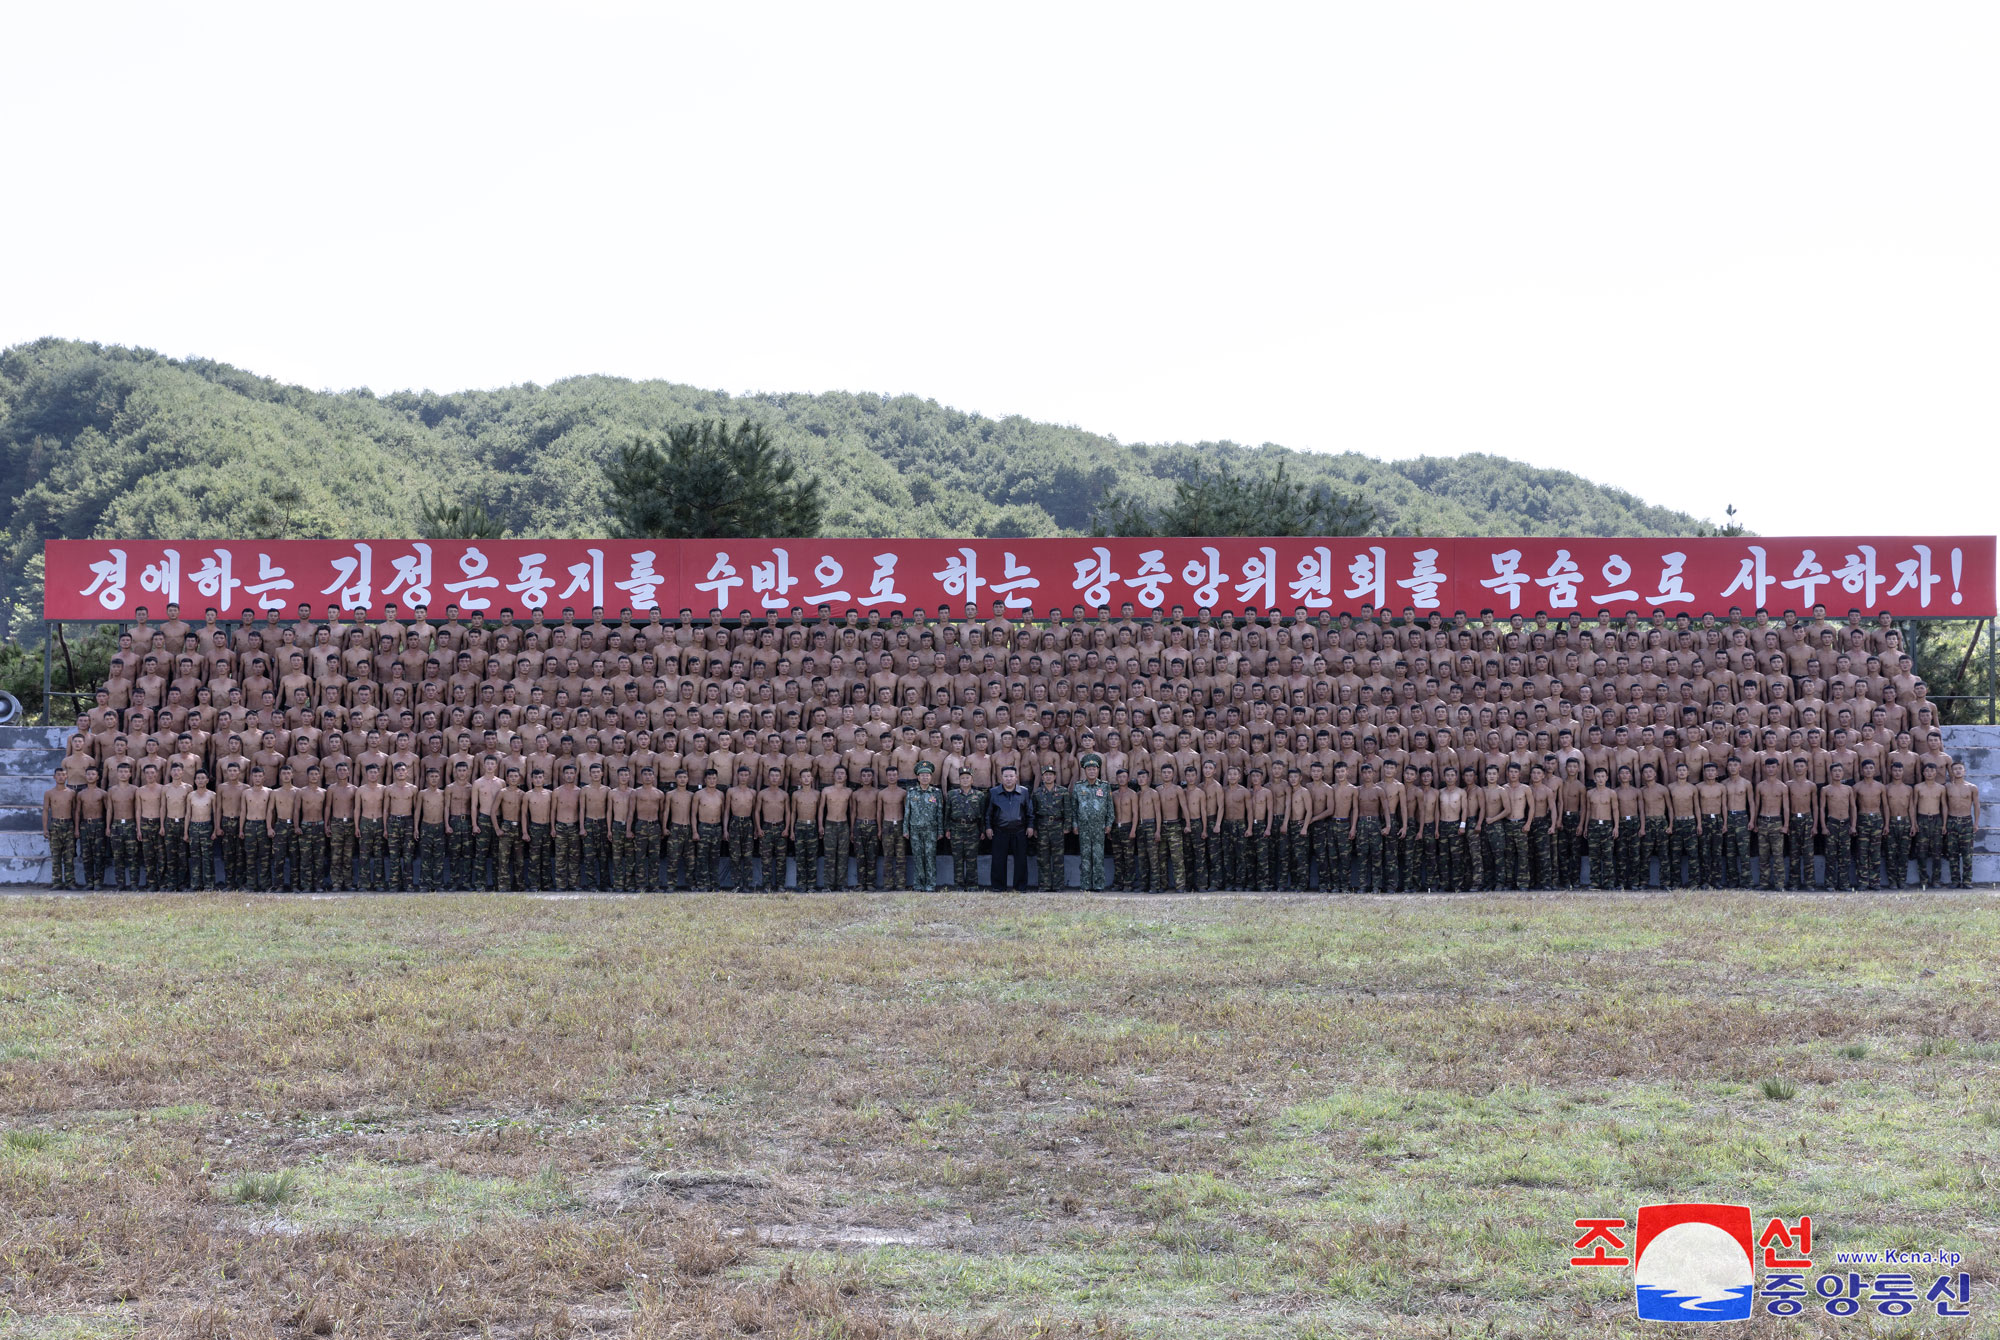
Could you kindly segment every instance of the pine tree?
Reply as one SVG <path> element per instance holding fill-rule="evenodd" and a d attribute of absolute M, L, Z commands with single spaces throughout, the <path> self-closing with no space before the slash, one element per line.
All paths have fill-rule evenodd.
<path fill-rule="evenodd" d="M 662 441 L 634 440 L 606 470 L 613 535 L 619 538 L 686 538 L 797 537 L 818 532 L 823 507 L 818 479 L 800 475 L 795 462 L 778 446 L 764 425 L 745 420 L 732 429 L 719 419 L 675 426 Z"/>

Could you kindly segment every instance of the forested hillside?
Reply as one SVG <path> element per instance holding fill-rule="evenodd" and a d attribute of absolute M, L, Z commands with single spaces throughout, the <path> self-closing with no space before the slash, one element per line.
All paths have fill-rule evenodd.
<path fill-rule="evenodd" d="M 1295 478 L 1358 491 L 1379 509 L 1385 530 L 1406 533 L 1706 534 L 1705 523 L 1574 476 L 1484 455 L 1385 462 L 1355 453 L 1328 455 L 1222 443 L 1134 445 L 1072 427 L 963 413 L 917 397 L 843 393 L 734 396 L 666 382 L 583 376 L 554 383 L 455 393 L 310 392 L 209 360 L 172 360 L 145 350 L 45 339 L 0 352 L 0 456 L 6 549 L 0 592 L 11 631 L 38 616 L 42 541 L 83 536 L 378 536 L 416 533 L 423 500 L 482 499 L 511 534 L 591 535 L 606 530 L 601 467 L 624 442 L 691 418 L 719 415 L 759 418 L 825 483 L 827 534 L 1040 535 L 1088 530 L 1095 505 L 1112 489 L 1163 500 L 1197 462 L 1286 459 Z"/>

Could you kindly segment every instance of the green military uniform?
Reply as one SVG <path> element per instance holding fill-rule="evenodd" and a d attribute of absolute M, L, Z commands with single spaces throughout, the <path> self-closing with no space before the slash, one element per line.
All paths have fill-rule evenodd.
<path fill-rule="evenodd" d="M 692 889 L 712 892 L 717 890 L 724 829 L 721 823 L 697 821 L 694 860 L 690 878 Z"/>
<path fill-rule="evenodd" d="M 851 821 L 828 821 L 823 828 L 823 852 L 826 863 L 826 887 L 837 892 L 847 889 L 847 867 L 851 837 Z"/>
<path fill-rule="evenodd" d="M 976 788 L 964 787 L 947 793 L 945 799 L 945 820 L 954 867 L 954 885 L 960 889 L 971 889 L 977 886 L 977 852 L 984 821 L 986 796 Z"/>
<path fill-rule="evenodd" d="M 352 890 L 355 882 L 354 866 L 357 849 L 357 837 L 355 819 L 330 819 L 328 823 L 328 838 L 330 854 L 330 885 L 336 891 Z M 243 861 L 239 826 L 237 841 L 237 860 L 231 872 L 240 886 Z M 224 864 L 229 864 L 226 850 Z"/>
<path fill-rule="evenodd" d="M 728 815 L 727 820 L 728 852 L 732 867 L 735 892 L 745 892 L 751 887 L 752 869 L 757 846 L 757 834 L 753 817 Z"/>
<path fill-rule="evenodd" d="M 1727 811 L 1725 818 L 1724 851 L 1725 877 L 1730 888 L 1749 888 L 1750 832 L 1748 811 Z"/>
<path fill-rule="evenodd" d="M 1812 888 L 1814 883 L 1814 825 L 1812 813 L 1793 814 L 1790 821 L 1787 845 L 1781 867 L 1784 873 L 1781 882 L 1785 887 L 1803 890 Z M 1761 846 L 1764 822 L 1761 818 L 1758 824 L 1760 843 L 1760 861 L 1763 857 Z M 1767 878 L 1766 887 L 1771 887 Z"/>
<path fill-rule="evenodd" d="M 55 889 L 76 888 L 76 825 L 74 820 L 50 818 L 48 826 L 48 839 L 51 855 L 51 887 Z"/>
<path fill-rule="evenodd" d="M 906 795 L 903 820 L 914 859 L 913 886 L 917 891 L 936 892 L 936 867 L 937 843 L 943 831 L 944 817 L 943 793 L 927 780 L 935 772 L 930 762 L 920 762 L 916 767 L 917 783 Z"/>
<path fill-rule="evenodd" d="M 1699 883 L 1700 863 L 1696 819 L 1691 817 L 1672 819 L 1669 859 L 1662 873 L 1662 886 L 1666 888 L 1686 887 L 1690 870 Z"/>
<path fill-rule="evenodd" d="M 471 816 L 454 814 L 447 818 L 446 844 L 453 888 L 462 892 L 468 888 L 474 848 Z"/>
<path fill-rule="evenodd" d="M 212 882 L 214 861 L 213 848 L 213 822 L 189 821 L 190 864 L 190 887 L 196 891 L 206 891 Z"/>
<path fill-rule="evenodd" d="M 820 831 L 817 823 L 795 823 L 792 844 L 795 872 L 794 887 L 801 891 L 809 889 L 819 890 L 824 888 L 820 878 L 819 864 L 820 852 Z"/>
<path fill-rule="evenodd" d="M 1785 872 L 1788 862 L 1785 844 L 1785 823 L 1780 817 L 1759 817 L 1756 823 L 1756 830 L 1760 877 L 1764 890 L 1775 891 L 1787 886 L 1788 882 Z M 1803 866 L 1798 887 L 1809 889 L 1812 857 L 1810 830 L 1811 819 L 1808 815 L 1804 837 L 1793 839 L 1802 850 Z"/>
<path fill-rule="evenodd" d="M 1617 825 L 1611 820 L 1594 819 L 1587 822 L 1585 837 L 1593 886 L 1599 890 L 1612 889 L 1616 877 L 1614 852 Z"/>
<path fill-rule="evenodd" d="M 556 821 L 553 825 L 552 848 L 555 887 L 561 890 L 572 891 L 579 887 L 581 842 L 579 824 Z"/>
<path fill-rule="evenodd" d="M 1056 785 L 1056 776 L 1052 768 L 1046 768 L 1042 776 L 1043 784 L 1036 788 L 1032 796 L 1036 830 L 1035 844 L 1040 888 L 1042 892 L 1055 892 L 1067 887 L 1065 863 L 1065 836 L 1070 817 L 1068 792 Z"/>
<path fill-rule="evenodd" d="M 1104 887 L 1103 867 L 1105 838 L 1113 820 L 1113 806 L 1110 785 L 1103 781 L 1078 780 L 1070 788 L 1070 816 L 1078 832 L 1081 863 L 1081 885 L 1087 891 L 1101 891 Z M 1102 766 L 1099 756 L 1092 754 L 1084 757 L 1084 766 Z"/>
<path fill-rule="evenodd" d="M 1910 819 L 1898 816 L 1889 820 L 1886 831 L 1885 846 L 1885 865 L 1886 887 L 1893 889 L 1904 888 L 1907 880 L 1912 849 L 1912 832 Z"/>
<path fill-rule="evenodd" d="M 1943 836 L 1944 874 L 1955 888 L 1966 888 L 1970 887 L 1974 832 L 1972 816 L 1946 816 Z"/>
<path fill-rule="evenodd" d="M 1828 818 L 1825 822 L 1826 887 L 1847 892 L 1853 888 L 1853 836 L 1851 820 Z"/>

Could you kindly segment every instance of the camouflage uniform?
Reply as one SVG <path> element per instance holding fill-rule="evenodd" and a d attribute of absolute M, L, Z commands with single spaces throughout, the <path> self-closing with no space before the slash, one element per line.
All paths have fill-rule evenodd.
<path fill-rule="evenodd" d="M 1941 887 L 1944 881 L 1945 865 L 1944 836 L 1944 814 L 1920 815 L 1916 816 L 1916 856 L 1920 884 L 1932 887 Z"/>
<path fill-rule="evenodd" d="M 1515 826 L 1514 821 L 1507 819 L 1488 820 L 1482 833 L 1485 843 L 1489 870 L 1492 876 L 1492 887 L 1497 890 L 1504 890 L 1512 886 L 1514 875 L 1512 830 Z"/>
<path fill-rule="evenodd" d="M 462 891 L 468 888 L 473 855 L 472 821 L 469 816 L 453 814 L 447 818 L 446 842 L 451 875 L 451 887 Z"/>
<path fill-rule="evenodd" d="M 1540 889 L 1554 889 L 1560 887 L 1560 874 L 1555 865 L 1555 847 L 1553 826 L 1550 817 L 1544 813 L 1533 820 L 1529 827 L 1527 836 L 1532 876 L 1528 882 L 1529 886 Z"/>
<path fill-rule="evenodd" d="M 379 887 L 377 883 L 382 867 L 382 821 L 378 819 L 362 819 L 356 824 L 360 831 L 361 855 L 361 887 L 372 893 Z"/>
<path fill-rule="evenodd" d="M 1042 892 L 1055 892 L 1067 887 L 1065 836 L 1069 821 L 1069 793 L 1053 784 L 1035 788 L 1032 797 L 1037 835 L 1035 840 L 1039 886 Z"/>
<path fill-rule="evenodd" d="M 328 835 L 331 887 L 337 891 L 347 891 L 355 886 L 355 862 L 358 842 L 354 819 L 328 820 Z"/>
<path fill-rule="evenodd" d="M 317 892 L 325 890 L 327 871 L 327 844 L 326 825 L 323 820 L 316 822 L 302 822 L 299 827 L 298 842 L 298 859 L 300 886 L 307 891 Z"/>
<path fill-rule="evenodd" d="M 270 834 L 266 822 L 251 822 L 246 820 L 244 827 L 245 867 L 245 885 L 248 889 L 261 891 L 270 889 Z"/>
<path fill-rule="evenodd" d="M 608 887 L 618 891 L 632 891 L 636 870 L 634 838 L 629 820 L 625 822 L 610 822 L 608 833 L 612 881 Z"/>
<path fill-rule="evenodd" d="M 48 839 L 51 855 L 51 887 L 55 889 L 77 888 L 76 869 L 76 825 L 73 819 L 50 818 L 48 826 Z"/>
<path fill-rule="evenodd" d="M 1724 828 L 1725 819 L 1720 816 L 1703 816 L 1700 820 L 1703 830 L 1698 839 L 1700 851 L 1700 881 L 1703 887 L 1713 889 L 1724 887 L 1726 836 Z"/>
<path fill-rule="evenodd" d="M 414 816 L 389 815 L 386 820 L 385 837 L 387 864 L 385 875 L 385 887 L 400 891 L 408 891 L 410 883 L 412 849 L 414 834 Z"/>
<path fill-rule="evenodd" d="M 1105 887 L 1103 870 L 1105 838 L 1112 821 L 1113 805 L 1109 783 L 1079 780 L 1070 787 L 1071 812 L 1079 837 L 1081 887 L 1088 891 L 1101 891 Z"/>
<path fill-rule="evenodd" d="M 817 823 L 796 824 L 792 843 L 795 874 L 794 885 L 799 891 L 824 889 L 819 869 L 820 847 L 820 832 Z"/>
<path fill-rule="evenodd" d="M 1787 880 L 1782 872 L 1788 864 L 1785 847 L 1785 825 L 1783 819 L 1774 816 L 1758 818 L 1756 828 L 1761 883 L 1764 890 L 1775 891 L 1787 886 Z M 1809 835 L 1803 843 L 1805 868 L 1809 874 L 1811 867 L 1811 848 Z M 1798 887 L 1810 887 L 1809 880 Z"/>
<path fill-rule="evenodd" d="M 1639 871 L 1644 845 L 1644 826 L 1643 815 L 1622 815 L 1618 823 L 1617 860 L 1620 888 L 1631 889 L 1639 887 L 1641 881 Z"/>
<path fill-rule="evenodd" d="M 112 862 L 118 866 L 119 874 L 116 886 L 120 890 L 141 887 L 138 866 L 139 847 L 135 821 L 130 819 L 111 821 L 108 844 Z M 106 882 L 110 883 L 108 873 Z"/>
<path fill-rule="evenodd" d="M 863 892 L 877 889 L 880 848 L 880 830 L 877 822 L 873 820 L 861 820 L 854 824 L 854 837 L 858 886 Z"/>
<path fill-rule="evenodd" d="M 1885 855 L 1886 888 L 1895 889 L 1905 888 L 1913 846 L 1911 823 L 1908 818 L 1897 817 L 1889 820 L 1887 825 Z"/>
<path fill-rule="evenodd" d="M 662 826 L 660 820 L 635 820 L 633 824 L 634 831 L 635 859 L 638 869 L 635 887 L 647 892 L 657 892 L 660 887 L 660 870 L 663 842 Z"/>
<path fill-rule="evenodd" d="M 608 819 L 596 819 L 584 818 L 582 828 L 583 858 L 590 882 L 587 886 L 594 889 L 613 889 L 617 888 L 615 872 L 611 868 L 610 825 Z"/>
<path fill-rule="evenodd" d="M 82 830 L 82 856 L 84 876 L 87 887 L 92 890 L 98 890 L 102 887 L 106 863 L 105 838 L 102 820 L 84 823 Z"/>
<path fill-rule="evenodd" d="M 782 822 L 767 825 L 758 836 L 758 851 L 763 863 L 762 867 L 763 887 L 766 892 L 774 892 L 781 888 L 784 882 L 786 841 Z"/>
<path fill-rule="evenodd" d="M 1133 889 L 1149 892 L 1155 888 L 1160 858 L 1157 820 L 1142 819 L 1137 822 L 1137 831 L 1134 841 L 1135 855 L 1133 877 Z"/>
<path fill-rule="evenodd" d="M 1463 834 L 1466 880 L 1463 887 L 1466 891 L 1482 891 L 1485 886 L 1485 841 L 1482 831 L 1468 825 Z"/>
<path fill-rule="evenodd" d="M 1133 888 L 1136 864 L 1135 839 L 1128 824 L 1115 824 L 1108 830 L 1113 866 L 1112 888 L 1126 892 Z"/>
<path fill-rule="evenodd" d="M 141 887 L 156 889 L 164 887 L 163 869 L 164 851 L 161 819 L 139 819 L 138 833 L 139 857 L 143 867 Z"/>
<path fill-rule="evenodd" d="M 900 891 L 908 886 L 907 850 L 904 840 L 904 829 L 902 820 L 880 823 L 879 839 L 882 856 L 882 873 L 881 888 L 886 891 Z"/>
<path fill-rule="evenodd" d="M 1443 887 L 1444 873 L 1441 863 L 1442 856 L 1441 821 L 1435 820 L 1421 825 L 1414 839 L 1411 889 L 1436 890 Z"/>
<path fill-rule="evenodd" d="M 1858 884 L 1866 890 L 1878 890 L 1882 887 L 1883 867 L 1884 815 L 1880 812 L 1857 815 L 1857 860 Z"/>
<path fill-rule="evenodd" d="M 534 891 L 548 891 L 554 888 L 552 861 L 553 838 L 551 824 L 528 821 L 526 825 L 525 858 L 523 870 L 523 884 L 526 889 Z"/>
<path fill-rule="evenodd" d="M 494 888 L 497 876 L 494 866 L 498 840 L 493 828 L 495 817 L 491 815 L 474 814 L 474 851 L 470 879 L 471 888 L 477 892 Z"/>
<path fill-rule="evenodd" d="M 1688 874 L 1691 870 L 1698 883 L 1700 871 L 1699 840 L 1696 832 L 1697 820 L 1690 817 L 1673 819 L 1671 825 L 1670 852 L 1667 865 L 1663 866 L 1662 885 L 1668 888 L 1684 888 L 1689 884 Z"/>
<path fill-rule="evenodd" d="M 951 790 L 945 796 L 945 820 L 954 867 L 954 885 L 960 889 L 971 889 L 977 886 L 977 854 L 985 807 L 985 795 L 975 788 Z"/>
<path fill-rule="evenodd" d="M 1600 891 L 1612 889 L 1616 877 L 1614 851 L 1616 840 L 1617 825 L 1613 821 L 1594 819 L 1587 822 L 1585 835 L 1592 885 Z"/>
<path fill-rule="evenodd" d="M 1825 822 L 1826 887 L 1847 892 L 1854 887 L 1852 820 L 1828 818 Z"/>
<path fill-rule="evenodd" d="M 847 871 L 851 840 L 851 821 L 829 821 L 824 826 L 824 854 L 827 865 L 827 888 L 837 892 L 848 888 Z"/>
<path fill-rule="evenodd" d="M 164 819 L 162 832 L 164 850 L 163 861 L 166 878 L 166 886 L 175 890 L 181 890 L 186 887 L 188 856 L 186 841 L 186 820 Z"/>
<path fill-rule="evenodd" d="M 1184 820 L 1168 820 L 1162 822 L 1157 848 L 1159 860 L 1155 870 L 1155 883 L 1159 891 L 1185 891 L 1187 887 L 1186 824 Z"/>
<path fill-rule="evenodd" d="M 1373 892 L 1380 888 L 1386 891 L 1383 866 L 1383 820 L 1378 816 L 1360 816 L 1354 842 L 1356 858 L 1355 883 L 1359 890 Z"/>
<path fill-rule="evenodd" d="M 751 889 L 753 859 L 756 852 L 757 838 L 755 823 L 751 817 L 728 815 L 726 819 L 729 857 L 732 869 L 734 891 L 741 893 Z"/>
<path fill-rule="evenodd" d="M 522 887 L 522 882 L 526 842 L 523 819 L 501 821 L 496 847 L 497 857 L 496 881 L 499 889 L 506 891 L 519 891 Z"/>
<path fill-rule="evenodd" d="M 1578 812 L 1562 812 L 1556 837 L 1557 857 L 1559 871 L 1557 887 L 1574 889 L 1581 885 L 1580 871 L 1583 847 L 1577 832 Z"/>
<path fill-rule="evenodd" d="M 1644 835 L 1638 868 L 1638 884 L 1642 889 L 1650 885 L 1653 862 L 1657 861 L 1662 888 L 1668 887 L 1667 871 L 1671 858 L 1671 821 L 1666 815 L 1648 816 L 1644 819 Z"/>
<path fill-rule="evenodd" d="M 904 822 L 914 859 L 914 887 L 920 891 L 936 891 L 936 854 L 944 818 L 943 794 L 923 779 L 931 775 L 926 765 L 920 765 L 918 785 L 908 792 L 905 804 Z"/>
<path fill-rule="evenodd" d="M 724 829 L 721 823 L 698 822 L 695 826 L 695 850 L 690 877 L 692 889 L 712 892 L 718 889 L 718 874 Z"/>
<path fill-rule="evenodd" d="M 1974 832 L 1972 816 L 1946 816 L 1943 836 L 1944 874 L 1955 888 L 1970 887 Z"/>
<path fill-rule="evenodd" d="M 581 875 L 581 843 L 580 828 L 577 823 L 554 822 L 552 836 L 552 852 L 555 887 L 565 891 L 578 890 Z"/>
<path fill-rule="evenodd" d="M 213 822 L 189 822 L 190 877 L 189 886 L 196 891 L 204 891 L 209 888 L 213 877 L 214 857 L 213 842 Z"/>
<path fill-rule="evenodd" d="M 668 824 L 664 839 L 664 872 L 661 884 L 666 891 L 678 889 L 685 867 L 691 889 L 701 887 L 695 873 L 698 867 L 694 830 L 691 824 Z"/>
<path fill-rule="evenodd" d="M 1787 835 L 1788 839 L 1781 866 L 1783 873 L 1781 884 L 1785 887 L 1804 890 L 1812 888 L 1814 883 L 1814 822 L 1811 813 L 1792 815 Z M 1758 826 L 1761 838 L 1764 821 L 1760 819 Z M 1767 879 L 1766 888 L 1771 887 Z"/>
<path fill-rule="evenodd" d="M 1349 838 L 1348 821 L 1337 820 L 1330 814 L 1310 828 L 1318 867 L 1318 886 L 1321 891 L 1343 891 L 1347 886 L 1347 873 Z"/>
<path fill-rule="evenodd" d="M 1725 815 L 1726 827 L 1724 838 L 1724 859 L 1729 888 L 1749 888 L 1750 837 L 1751 839 L 1748 811 L 1730 811 Z"/>

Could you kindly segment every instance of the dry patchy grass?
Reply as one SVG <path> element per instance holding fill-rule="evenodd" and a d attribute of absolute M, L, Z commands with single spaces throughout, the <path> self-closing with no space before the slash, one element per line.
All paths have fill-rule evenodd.
<path fill-rule="evenodd" d="M 1826 1249 L 1942 1245 L 1965 1251 L 1981 1287 L 1972 1334 L 1991 1334 L 2000 1024 L 1991 972 L 2000 912 L 1987 897 L 1810 898 L 1182 899 L 799 897 L 556 901 L 514 898 L 235 898 L 7 900 L 0 918 L 0 1335 L 1185 1336 L 1613 1335 L 1630 1333 L 1628 1283 L 1566 1269 L 1568 1221 L 1660 1199 L 1749 1200 L 1760 1212 L 1812 1213 Z"/>

